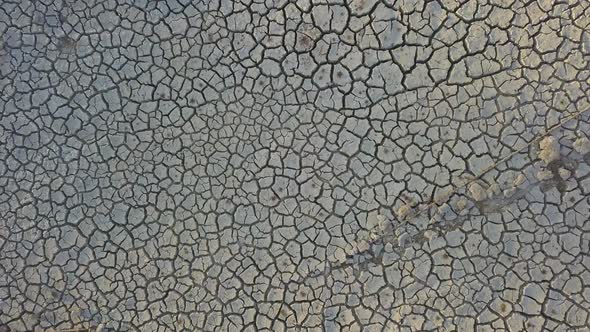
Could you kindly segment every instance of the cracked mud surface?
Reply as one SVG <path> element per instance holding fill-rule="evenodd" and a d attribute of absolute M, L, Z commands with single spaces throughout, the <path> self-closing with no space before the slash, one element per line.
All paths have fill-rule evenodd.
<path fill-rule="evenodd" d="M 44 331 L 99 326 L 106 331 L 590 331 L 590 125 L 590 3 L 586 1 L 453 0 L 415 1 L 220 1 L 0 0 L 0 331 Z"/>

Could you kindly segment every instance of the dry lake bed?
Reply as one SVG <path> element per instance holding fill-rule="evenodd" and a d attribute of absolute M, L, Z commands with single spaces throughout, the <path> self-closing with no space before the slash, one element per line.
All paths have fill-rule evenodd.
<path fill-rule="evenodd" d="M 155 332 L 186 331 L 590 331 L 590 1 L 581 0 L 550 1 L 498 0 L 291 0 L 0 0 L 0 331 Z"/>

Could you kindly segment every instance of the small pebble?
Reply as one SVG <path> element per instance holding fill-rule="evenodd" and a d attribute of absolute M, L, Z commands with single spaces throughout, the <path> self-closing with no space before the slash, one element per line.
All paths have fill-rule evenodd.
<path fill-rule="evenodd" d="M 462 198 L 456 202 L 456 206 L 459 211 L 464 211 L 468 204 L 468 201 L 466 199 Z"/>
<path fill-rule="evenodd" d="M 568 179 L 571 175 L 571 171 L 568 170 L 564 168 L 560 168 L 558 172 L 559 172 L 560 177 L 564 180 Z"/>
<path fill-rule="evenodd" d="M 478 183 L 474 182 L 469 185 L 469 192 L 471 196 L 475 201 L 479 202 L 485 200 L 487 197 L 487 193 L 485 189 Z"/>
<path fill-rule="evenodd" d="M 583 155 L 584 155 L 590 152 L 590 141 L 589 139 L 585 137 L 581 137 L 576 140 L 573 144 L 574 150 L 579 153 Z"/>
<path fill-rule="evenodd" d="M 547 164 L 548 164 L 555 160 L 559 159 L 559 145 L 556 139 L 551 136 L 546 136 L 540 143 L 540 150 L 537 156 L 542 160 Z"/>
<path fill-rule="evenodd" d="M 398 208 L 397 213 L 398 218 L 401 220 L 405 219 L 406 216 L 410 213 L 412 209 L 408 204 L 404 204 Z"/>
<path fill-rule="evenodd" d="M 500 194 L 501 192 L 500 186 L 497 184 L 493 184 L 488 188 L 487 192 L 489 197 Z"/>
<path fill-rule="evenodd" d="M 526 181 L 527 180 L 525 175 L 521 173 L 514 179 L 513 184 L 514 187 L 517 187 L 525 183 Z"/>

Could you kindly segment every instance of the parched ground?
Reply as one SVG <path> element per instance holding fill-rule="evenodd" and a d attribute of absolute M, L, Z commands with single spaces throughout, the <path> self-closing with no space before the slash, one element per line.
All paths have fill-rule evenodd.
<path fill-rule="evenodd" d="M 590 111 L 590 1 L 454 0 L 299 0 L 234 1 L 224 0 L 0 0 L 0 331 L 57 331 L 79 327 L 100 331 L 590 331 Z"/>

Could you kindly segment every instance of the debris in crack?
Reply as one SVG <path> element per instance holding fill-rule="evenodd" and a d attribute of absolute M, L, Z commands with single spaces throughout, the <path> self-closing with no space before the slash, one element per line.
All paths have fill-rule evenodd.
<path fill-rule="evenodd" d="M 560 155 L 559 150 L 559 144 L 557 140 L 552 136 L 548 136 L 541 140 L 539 145 L 540 149 L 538 156 L 546 165 L 558 159 Z"/>

